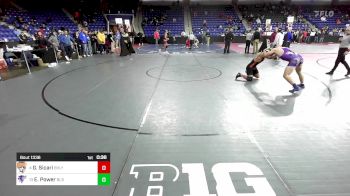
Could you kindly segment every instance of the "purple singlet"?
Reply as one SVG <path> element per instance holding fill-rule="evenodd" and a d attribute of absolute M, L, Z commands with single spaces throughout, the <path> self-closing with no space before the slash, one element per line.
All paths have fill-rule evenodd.
<path fill-rule="evenodd" d="M 288 48 L 282 48 L 284 51 L 283 55 L 279 57 L 281 58 L 281 59 L 289 62 L 288 66 L 293 66 L 295 67 L 303 63 L 303 59 L 301 55 L 296 53 L 295 53 Z"/>

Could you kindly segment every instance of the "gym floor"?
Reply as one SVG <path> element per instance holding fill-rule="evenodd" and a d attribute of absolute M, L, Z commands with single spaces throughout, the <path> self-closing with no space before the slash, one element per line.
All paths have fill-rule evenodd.
<path fill-rule="evenodd" d="M 345 77 L 346 70 L 341 64 L 333 76 L 325 75 L 333 67 L 339 44 L 324 44 L 318 45 L 294 44 L 290 47 L 305 58 L 303 69 L 306 88 L 297 94 L 288 93 L 291 87 L 282 77 L 286 61 L 266 60 L 258 66 L 261 78 L 252 82 L 235 81 L 234 76 L 243 71 L 254 55 L 243 53 L 245 44 L 232 44 L 230 54 L 223 55 L 223 44 L 215 44 L 190 51 L 181 45 L 170 45 L 169 54 L 159 53 L 155 45 L 146 45 L 136 50 L 137 54 L 125 57 L 114 55 L 97 55 L 67 64 L 61 63 L 56 67 L 0 82 L 0 196 L 7 196 L 63 196 L 81 195 L 86 196 L 134 196 L 155 195 L 178 196 L 226 196 L 230 195 L 283 196 L 350 196 L 350 119 L 348 115 L 350 104 L 350 77 Z M 106 187 L 88 186 L 16 186 L 16 152 L 111 152 L 111 185 Z M 292 73 L 293 79 L 298 82 L 296 73 Z"/>

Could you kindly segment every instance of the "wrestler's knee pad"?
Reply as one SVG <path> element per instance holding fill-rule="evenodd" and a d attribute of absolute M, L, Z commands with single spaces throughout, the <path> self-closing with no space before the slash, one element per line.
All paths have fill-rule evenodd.
<path fill-rule="evenodd" d="M 247 81 L 252 81 L 253 79 L 253 77 L 251 76 L 247 76 Z"/>

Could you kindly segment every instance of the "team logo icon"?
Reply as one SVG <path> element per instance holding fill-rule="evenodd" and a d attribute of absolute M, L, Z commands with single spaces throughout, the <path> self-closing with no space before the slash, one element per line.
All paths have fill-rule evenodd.
<path fill-rule="evenodd" d="M 20 183 L 23 183 L 26 178 L 27 177 L 23 175 L 19 175 L 18 178 L 17 178 Z"/>
<path fill-rule="evenodd" d="M 20 173 L 24 173 L 26 169 L 27 165 L 27 163 L 25 162 L 17 162 L 16 165 L 16 167 Z"/>

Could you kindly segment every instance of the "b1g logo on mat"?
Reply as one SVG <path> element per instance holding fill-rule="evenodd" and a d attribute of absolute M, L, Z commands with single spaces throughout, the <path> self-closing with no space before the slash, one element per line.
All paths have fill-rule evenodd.
<path fill-rule="evenodd" d="M 211 194 L 210 195 L 205 172 L 203 163 L 182 163 L 182 174 L 188 174 L 189 194 L 183 192 L 183 196 L 242 196 L 246 195 L 253 196 L 276 196 L 274 191 L 264 176 L 262 171 L 255 165 L 248 163 L 217 163 L 212 167 L 211 171 L 216 182 L 216 188 L 217 194 Z M 175 166 L 170 164 L 133 164 L 129 173 L 136 179 L 141 180 L 139 177 L 139 173 L 144 172 L 142 173 L 148 172 L 142 175 L 148 178 L 149 183 L 153 186 L 142 187 L 148 189 L 144 190 L 137 190 L 134 186 L 130 191 L 129 196 L 140 195 L 144 195 L 147 190 L 147 196 L 163 196 L 164 188 L 161 183 L 165 181 L 169 182 L 169 176 L 166 180 L 164 171 L 167 171 L 166 174 L 171 176 L 170 181 L 175 182 L 179 179 L 180 173 L 179 169 Z M 244 180 L 246 184 L 254 189 L 254 193 L 237 193 L 237 192 L 231 178 L 231 173 L 245 173 L 246 175 L 252 177 L 245 177 Z"/>

